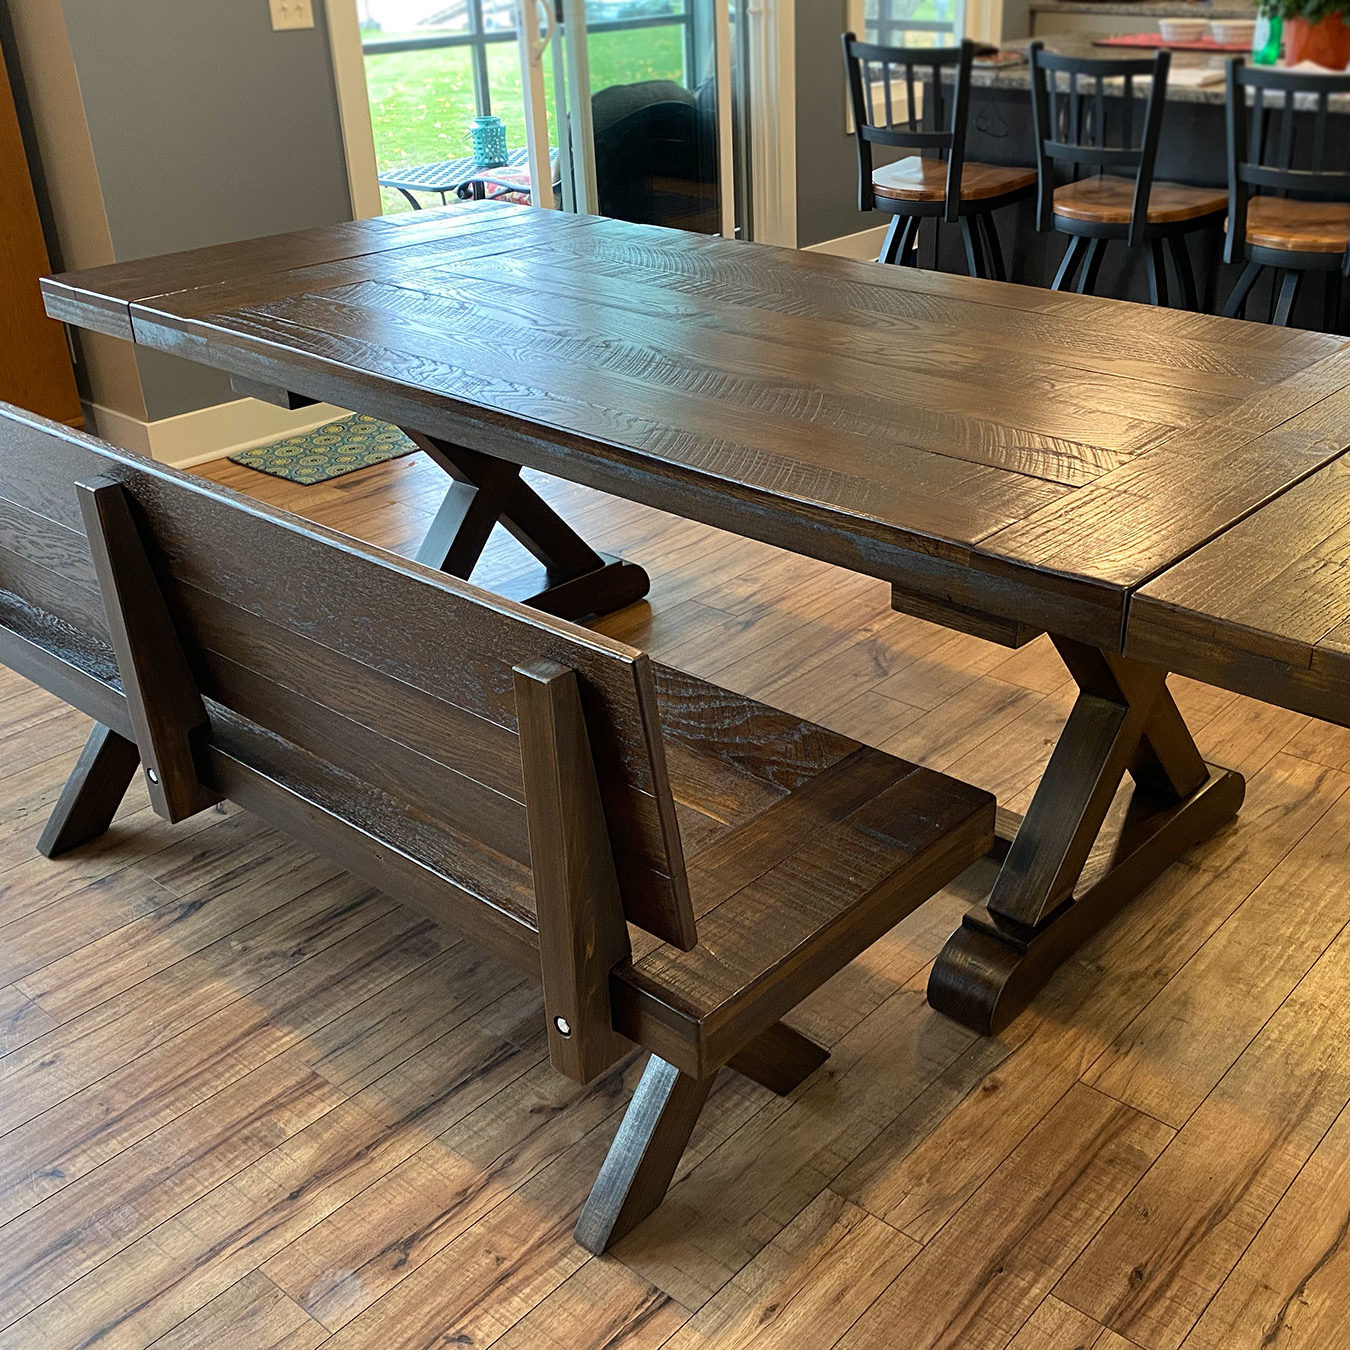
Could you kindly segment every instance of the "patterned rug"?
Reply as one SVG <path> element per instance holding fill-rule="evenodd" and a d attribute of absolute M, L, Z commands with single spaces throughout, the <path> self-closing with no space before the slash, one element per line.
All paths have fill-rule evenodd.
<path fill-rule="evenodd" d="M 333 421 L 318 428 L 228 456 L 230 461 L 284 479 L 306 485 L 321 483 L 373 465 L 414 453 L 417 446 L 394 426 L 365 415 L 357 414 Z"/>

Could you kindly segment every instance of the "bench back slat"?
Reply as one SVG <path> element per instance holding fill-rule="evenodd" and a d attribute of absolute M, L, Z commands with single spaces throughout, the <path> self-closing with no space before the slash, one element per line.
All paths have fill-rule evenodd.
<path fill-rule="evenodd" d="M 513 677 L 515 667 L 546 659 L 577 671 L 628 919 L 667 941 L 692 931 L 693 919 L 647 659 L 641 653 L 208 483 L 0 404 L 0 587 L 61 621 L 98 647 L 108 646 L 108 631 L 75 494 L 75 483 L 103 475 L 119 480 L 129 493 L 202 696 L 408 807 L 490 858 L 529 868 L 529 854 Z"/>

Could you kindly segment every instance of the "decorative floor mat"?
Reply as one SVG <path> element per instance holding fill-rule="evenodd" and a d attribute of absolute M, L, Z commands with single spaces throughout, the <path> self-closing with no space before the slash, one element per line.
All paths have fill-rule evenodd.
<path fill-rule="evenodd" d="M 310 431 L 286 437 L 266 445 L 245 450 L 228 457 L 230 461 L 280 478 L 306 485 L 321 483 L 373 465 L 414 453 L 418 447 L 396 427 L 366 415 L 356 414 L 333 421 Z"/>

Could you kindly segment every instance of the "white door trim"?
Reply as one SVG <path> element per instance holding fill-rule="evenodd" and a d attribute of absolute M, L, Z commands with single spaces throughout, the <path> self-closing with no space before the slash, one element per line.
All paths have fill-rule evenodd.
<path fill-rule="evenodd" d="M 355 0 L 324 0 L 335 89 L 342 134 L 353 218 L 381 216 L 382 209 L 375 149 L 359 24 Z"/>
<path fill-rule="evenodd" d="M 564 51 L 570 124 L 567 136 L 568 145 L 559 145 L 560 156 L 569 153 L 576 210 L 588 214 L 599 214 L 592 106 L 592 96 L 585 0 L 562 0 L 563 26 L 562 42 Z"/>
<path fill-rule="evenodd" d="M 745 12 L 749 21 L 750 158 L 754 240 L 789 247 L 797 246 L 796 87 L 795 0 L 750 0 Z"/>

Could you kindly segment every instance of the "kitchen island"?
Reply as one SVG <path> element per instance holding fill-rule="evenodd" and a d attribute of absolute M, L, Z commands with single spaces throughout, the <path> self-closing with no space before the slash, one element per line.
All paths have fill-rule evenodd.
<path fill-rule="evenodd" d="M 1088 0 L 1030 0 L 1028 29 L 1034 38 L 1068 34 L 1087 37 L 1157 31 L 1158 20 L 1163 18 L 1232 19 L 1256 19 L 1256 5 L 1248 0 Z"/>

